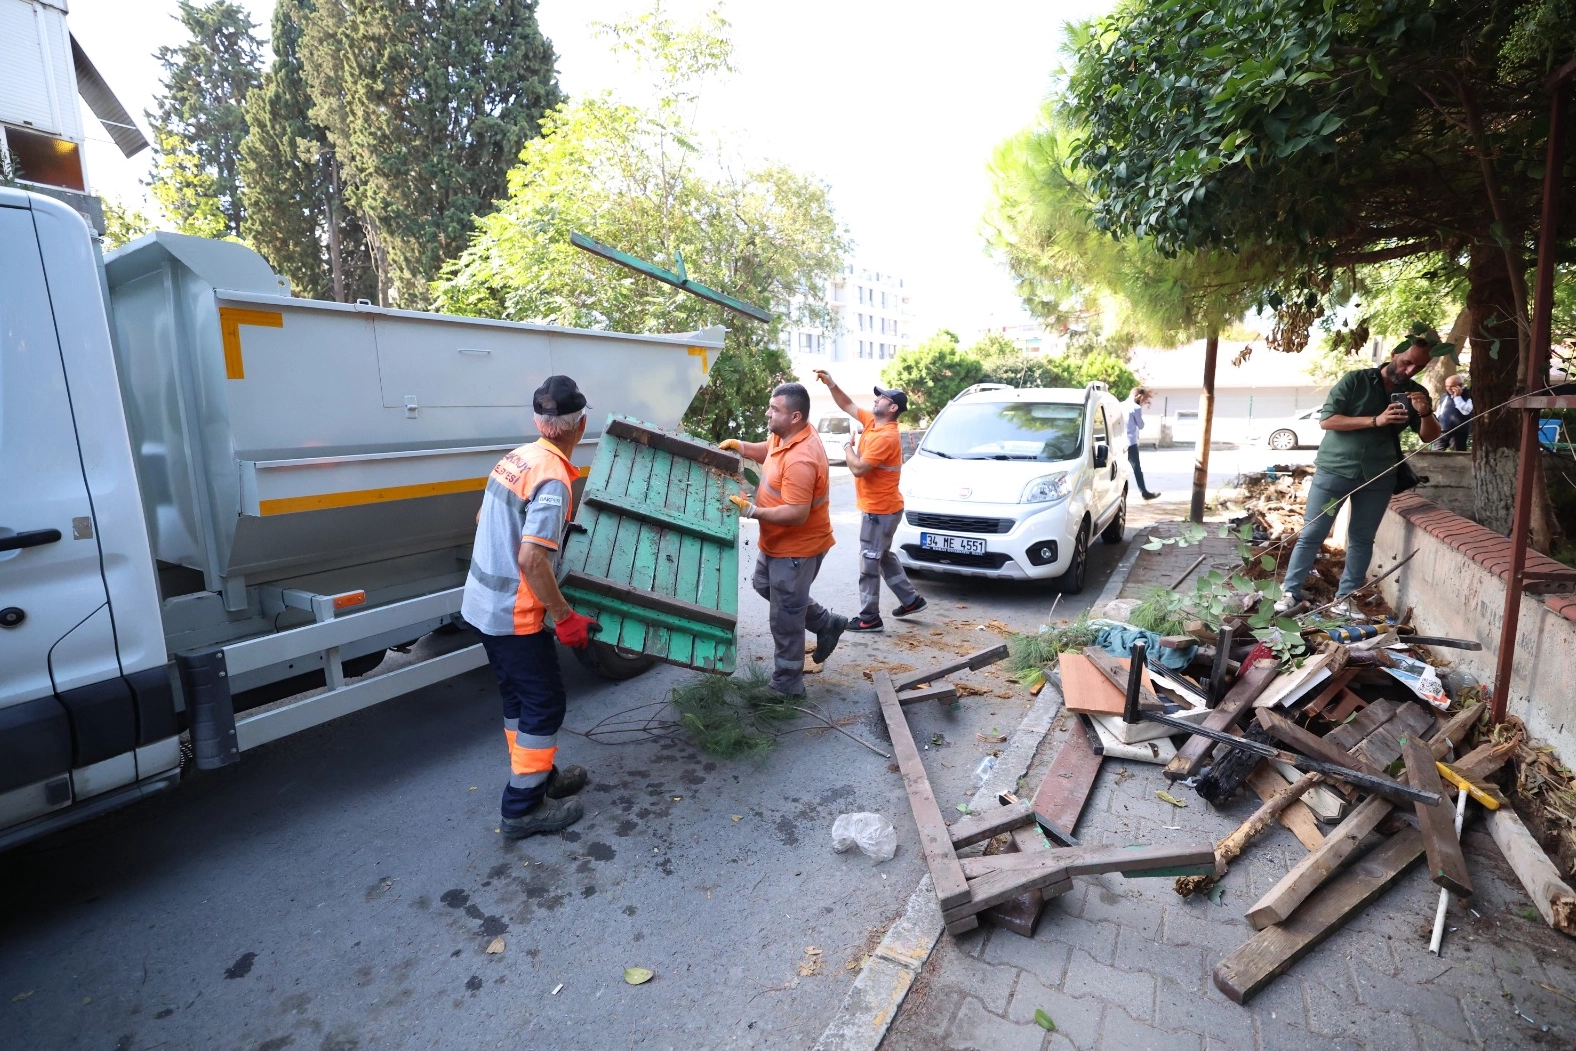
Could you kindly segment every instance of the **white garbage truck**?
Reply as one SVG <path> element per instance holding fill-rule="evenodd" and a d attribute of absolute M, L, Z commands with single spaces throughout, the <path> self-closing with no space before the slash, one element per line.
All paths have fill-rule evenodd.
<path fill-rule="evenodd" d="M 722 349 L 722 328 L 669 335 L 626 335 L 299 299 L 257 253 L 240 244 L 156 232 L 104 256 L 82 215 L 51 197 L 0 186 L 0 850 L 175 784 L 185 769 L 227 766 L 251 748 L 481 666 L 486 658 L 470 633 L 454 631 L 484 479 L 504 452 L 533 437 L 530 394 L 549 373 L 570 374 L 586 392 L 592 424 L 573 461 L 586 473 L 603 420 L 615 413 L 675 428 Z M 636 672 L 644 662 L 602 645 L 591 658 L 610 676 Z M 376 672 L 386 653 L 440 633 Z"/>

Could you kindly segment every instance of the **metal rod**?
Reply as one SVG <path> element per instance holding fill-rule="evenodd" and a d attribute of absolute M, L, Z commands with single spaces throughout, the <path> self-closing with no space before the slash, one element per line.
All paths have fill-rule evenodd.
<path fill-rule="evenodd" d="M 1217 641 L 1217 648 L 1206 691 L 1206 706 L 1213 710 L 1220 702 L 1224 693 L 1224 682 L 1229 660 L 1229 653 L 1233 640 L 1235 626 L 1229 623 L 1222 626 Z"/>
<path fill-rule="evenodd" d="M 1440 794 L 1413 788 L 1386 777 L 1307 757 L 1199 724 L 1191 723 L 1156 712 L 1140 711 L 1142 719 L 1171 727 L 1180 732 L 1199 735 L 1229 747 L 1288 764 L 1305 773 L 1316 773 L 1348 783 L 1396 802 L 1435 805 L 1441 800 Z"/>
<path fill-rule="evenodd" d="M 1203 563 L 1207 556 L 1206 554 L 1200 554 L 1197 558 L 1180 577 L 1176 580 L 1172 586 L 1173 590 L 1179 588 L 1186 579 Z"/>
<path fill-rule="evenodd" d="M 1147 641 L 1141 638 L 1134 641 L 1131 648 L 1129 673 L 1126 691 L 1123 719 L 1126 724 L 1135 724 L 1141 720 L 1140 703 L 1143 671 L 1146 663 L 1147 651 Z"/>
<path fill-rule="evenodd" d="M 1527 385 L 1546 386 L 1550 350 L 1556 242 L 1565 154 L 1566 120 L 1569 89 L 1565 80 L 1553 84 L 1542 206 L 1531 338 L 1528 349 Z M 1535 471 L 1540 453 L 1537 441 L 1538 409 L 1521 409 L 1521 428 L 1516 489 L 1511 535 L 1512 560 L 1507 579 L 1505 602 L 1492 697 L 1492 719 L 1496 724 L 1505 718 L 1510 693 L 1530 529 Z"/>

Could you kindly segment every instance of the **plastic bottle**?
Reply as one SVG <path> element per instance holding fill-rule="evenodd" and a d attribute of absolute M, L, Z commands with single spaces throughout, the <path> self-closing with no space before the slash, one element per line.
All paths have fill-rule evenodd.
<path fill-rule="evenodd" d="M 972 779 L 973 786 L 976 791 L 983 787 L 993 773 L 998 757 L 994 755 L 988 755 L 981 760 L 973 772 Z"/>

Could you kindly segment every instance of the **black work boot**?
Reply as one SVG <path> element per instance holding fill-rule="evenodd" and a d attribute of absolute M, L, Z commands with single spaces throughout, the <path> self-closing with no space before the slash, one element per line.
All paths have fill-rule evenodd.
<path fill-rule="evenodd" d="M 583 789 L 588 783 L 588 773 L 584 767 L 577 765 L 570 765 L 559 767 L 555 765 L 550 772 L 546 785 L 546 795 L 553 799 L 563 799 L 574 795 Z"/>
<path fill-rule="evenodd" d="M 848 626 L 848 618 L 833 614 L 826 628 L 816 632 L 817 645 L 810 657 L 815 664 L 824 664 L 835 649 L 841 636 Z"/>
<path fill-rule="evenodd" d="M 582 802 L 577 799 L 560 800 L 546 797 L 538 805 L 520 818 L 502 818 L 499 831 L 508 840 L 519 840 L 537 834 L 559 832 L 580 820 L 584 814 Z"/>

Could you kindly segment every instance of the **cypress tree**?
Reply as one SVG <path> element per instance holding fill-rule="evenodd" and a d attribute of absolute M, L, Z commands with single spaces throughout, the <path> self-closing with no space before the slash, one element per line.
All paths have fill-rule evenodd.
<path fill-rule="evenodd" d="M 525 142 L 538 134 L 541 116 L 560 102 L 551 45 L 537 26 L 535 0 L 317 0 L 312 10 L 302 10 L 301 60 L 313 100 L 312 118 L 326 129 L 345 178 L 346 198 L 364 221 L 383 303 L 419 310 L 430 301 L 428 286 L 443 264 L 463 252 L 477 216 L 490 213 L 507 189 L 507 175 Z"/>
<path fill-rule="evenodd" d="M 325 130 L 310 118 L 311 100 L 304 75 L 300 48 L 303 14 L 312 10 L 312 0 L 278 0 L 272 22 L 273 63 L 244 107 L 249 130 L 241 149 L 241 172 L 246 189 L 245 239 L 289 279 L 296 295 L 344 302 L 377 296 L 377 283 L 363 227 L 344 197 L 343 176 Z"/>
<path fill-rule="evenodd" d="M 210 237 L 241 236 L 244 219 L 243 191 L 240 170 L 240 146 L 248 131 L 243 102 L 258 82 L 261 60 L 253 23 L 244 9 L 229 0 L 216 0 L 204 6 L 181 0 L 177 17 L 191 37 L 179 47 L 162 46 L 154 54 L 165 71 L 155 111 L 144 113 L 155 133 L 154 167 L 150 187 L 167 215 L 181 231 Z"/>

